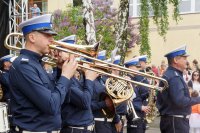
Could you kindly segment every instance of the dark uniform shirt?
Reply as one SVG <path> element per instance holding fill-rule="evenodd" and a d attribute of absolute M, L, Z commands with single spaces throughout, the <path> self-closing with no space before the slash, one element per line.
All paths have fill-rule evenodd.
<path fill-rule="evenodd" d="M 63 103 L 62 108 L 62 127 L 73 126 L 79 127 L 88 126 L 92 124 L 93 122 L 93 116 L 91 108 L 91 99 L 93 95 L 94 83 L 95 82 L 87 79 L 83 82 L 76 79 L 77 78 L 72 78 L 72 84 L 70 87 L 71 90 L 69 98 L 66 96 L 65 102 Z"/>
<path fill-rule="evenodd" d="M 51 131 L 60 129 L 61 125 L 61 105 L 64 101 L 66 93 L 69 92 L 70 80 L 65 77 L 61 76 L 56 84 L 54 79 L 49 77 L 45 70 L 43 68 L 39 61 L 42 57 L 38 54 L 29 50 L 23 49 L 20 53 L 19 57 L 14 61 L 10 69 L 10 74 L 9 78 L 11 82 L 11 104 L 13 112 L 13 123 L 19 127 L 25 130 L 32 131 Z"/>
<path fill-rule="evenodd" d="M 134 86 L 134 91 L 136 95 L 136 96 L 133 100 L 133 105 L 136 112 L 138 116 L 144 118 L 145 116 L 145 112 L 144 112 L 141 110 L 143 105 L 146 106 L 147 104 L 146 99 L 147 99 L 149 95 L 149 91 L 148 88 L 147 88 L 143 86 L 136 86 L 135 88 Z M 144 77 L 139 75 L 135 75 L 137 76 L 131 77 L 132 80 L 143 83 L 147 84 L 149 83 L 147 79 Z"/>
<path fill-rule="evenodd" d="M 0 74 L 0 82 L 3 92 L 3 96 L 2 101 L 5 101 L 9 99 L 10 97 L 9 81 L 9 70 L 5 70 L 1 73 L 3 74 Z"/>
<path fill-rule="evenodd" d="M 95 82 L 94 94 L 92 99 L 92 103 L 91 105 L 94 117 L 99 118 L 104 118 L 105 116 L 102 111 L 102 109 L 106 107 L 106 105 L 105 101 L 101 101 L 100 97 L 101 93 L 105 92 L 105 88 L 106 89 L 104 85 L 104 81 L 100 78 L 102 77 L 98 77 L 94 82 Z"/>
<path fill-rule="evenodd" d="M 115 124 L 120 122 L 120 115 L 125 115 L 127 112 L 127 106 L 126 102 L 123 102 L 117 106 L 115 106 L 116 113 L 114 115 L 113 122 L 112 120 L 113 124 Z M 106 80 L 109 78 L 107 76 L 103 76 L 102 75 L 101 80 L 98 81 L 102 83 L 100 84 L 106 83 Z M 106 106 L 104 102 L 102 102 L 102 106 Z M 103 89 L 98 90 L 101 91 L 103 91 Z"/>
<path fill-rule="evenodd" d="M 161 115 L 187 115 L 191 114 L 191 106 L 195 104 L 200 103 L 200 97 L 190 97 L 189 91 L 187 86 L 183 78 L 183 73 L 173 67 L 169 66 L 163 76 L 163 78 L 167 80 L 169 85 L 169 88 L 168 88 L 162 92 L 158 92 L 157 101 L 157 106 Z M 162 81 L 160 84 L 161 88 L 163 85 Z"/>

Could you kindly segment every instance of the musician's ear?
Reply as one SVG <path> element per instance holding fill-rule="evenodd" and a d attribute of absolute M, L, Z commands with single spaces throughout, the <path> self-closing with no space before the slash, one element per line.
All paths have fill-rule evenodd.
<path fill-rule="evenodd" d="M 179 60 L 181 57 L 179 56 L 177 56 L 173 58 L 174 63 L 177 64 Z"/>
<path fill-rule="evenodd" d="M 36 41 L 36 33 L 34 32 L 32 32 L 28 34 L 25 36 L 26 41 L 33 43 Z"/>

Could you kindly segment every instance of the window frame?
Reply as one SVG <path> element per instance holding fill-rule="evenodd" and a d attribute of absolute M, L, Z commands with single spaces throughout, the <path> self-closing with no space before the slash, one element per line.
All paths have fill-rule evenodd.
<path fill-rule="evenodd" d="M 190 6 L 191 10 L 190 11 L 184 12 L 180 11 L 180 6 L 179 9 L 179 14 L 182 14 L 180 15 L 185 14 L 198 13 L 200 13 L 200 9 L 199 11 L 196 11 L 195 7 L 196 9 L 196 0 L 181 0 L 184 1 L 191 1 L 191 8 Z M 180 3 L 179 2 L 179 4 L 180 4 Z"/>
<path fill-rule="evenodd" d="M 129 17 L 133 18 L 137 18 L 140 17 L 140 13 L 138 16 L 137 12 L 138 14 L 138 8 L 141 4 L 142 3 L 138 3 L 137 0 L 131 0 L 132 2 L 132 4 L 129 3 Z M 133 13 L 132 11 L 132 16 L 130 16 L 130 7 L 131 5 L 133 9 L 132 8 Z M 152 10 L 149 10 L 149 17 L 155 16 L 153 14 L 153 12 L 151 15 L 150 11 Z"/>

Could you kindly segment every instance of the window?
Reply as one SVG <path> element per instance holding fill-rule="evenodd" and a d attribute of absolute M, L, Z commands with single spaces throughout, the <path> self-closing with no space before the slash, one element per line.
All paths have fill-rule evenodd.
<path fill-rule="evenodd" d="M 200 12 L 200 0 L 180 0 L 179 8 L 180 12 L 180 13 L 184 14 L 185 13 L 193 13 Z"/>
<path fill-rule="evenodd" d="M 140 12 L 141 4 L 140 0 L 130 0 L 129 7 L 129 16 L 132 17 L 139 17 L 141 13 Z M 149 15 L 152 16 L 153 16 L 153 11 L 151 6 L 150 5 Z"/>
<path fill-rule="evenodd" d="M 40 9 L 41 10 L 41 14 L 46 14 L 48 10 L 48 3 L 47 5 L 48 1 L 49 0 L 29 0 L 29 9 L 31 7 L 35 4 L 37 4 L 37 5 Z"/>

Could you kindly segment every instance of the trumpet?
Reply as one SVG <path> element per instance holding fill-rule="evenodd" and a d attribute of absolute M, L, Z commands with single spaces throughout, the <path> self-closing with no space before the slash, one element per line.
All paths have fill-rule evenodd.
<path fill-rule="evenodd" d="M 114 75 L 104 71 L 93 68 L 88 67 L 78 64 L 78 67 L 85 69 L 89 69 L 89 70 L 97 72 L 97 73 L 105 75 L 109 77 L 115 78 L 121 80 L 123 80 L 127 82 L 132 83 L 136 85 L 147 87 L 147 88 L 156 90 L 161 91 L 162 91 L 168 87 L 168 84 L 166 80 L 162 78 L 154 76 L 140 72 L 123 67 L 115 64 L 110 63 L 94 58 L 97 54 L 99 45 L 95 44 L 91 46 L 77 45 L 73 45 L 66 43 L 57 41 L 53 41 L 52 44 L 49 45 L 50 49 L 52 49 L 69 53 L 69 54 L 73 54 L 78 56 L 81 57 L 92 60 L 94 62 L 94 66 L 98 66 L 96 65 L 97 61 L 99 63 L 105 64 L 109 66 L 108 69 L 113 70 L 119 70 L 119 71 L 131 74 L 140 75 L 150 78 L 156 79 L 161 81 L 164 83 L 164 87 L 160 87 L 139 82 L 128 79 L 122 78 L 124 77 Z M 12 33 L 8 35 L 7 36 L 4 43 L 5 47 L 11 50 L 15 50 L 17 51 L 21 49 L 21 48 L 14 46 L 10 44 L 9 46 L 8 42 L 9 38 L 13 36 L 23 37 L 24 36 L 20 33 Z M 104 67 L 105 69 L 105 66 Z"/>
<path fill-rule="evenodd" d="M 136 121 L 140 119 L 141 118 L 137 116 L 139 115 L 137 115 L 135 110 L 133 106 L 133 104 L 129 99 L 128 101 L 127 108 L 128 106 L 127 110 L 129 115 L 132 115 L 132 121 Z"/>

